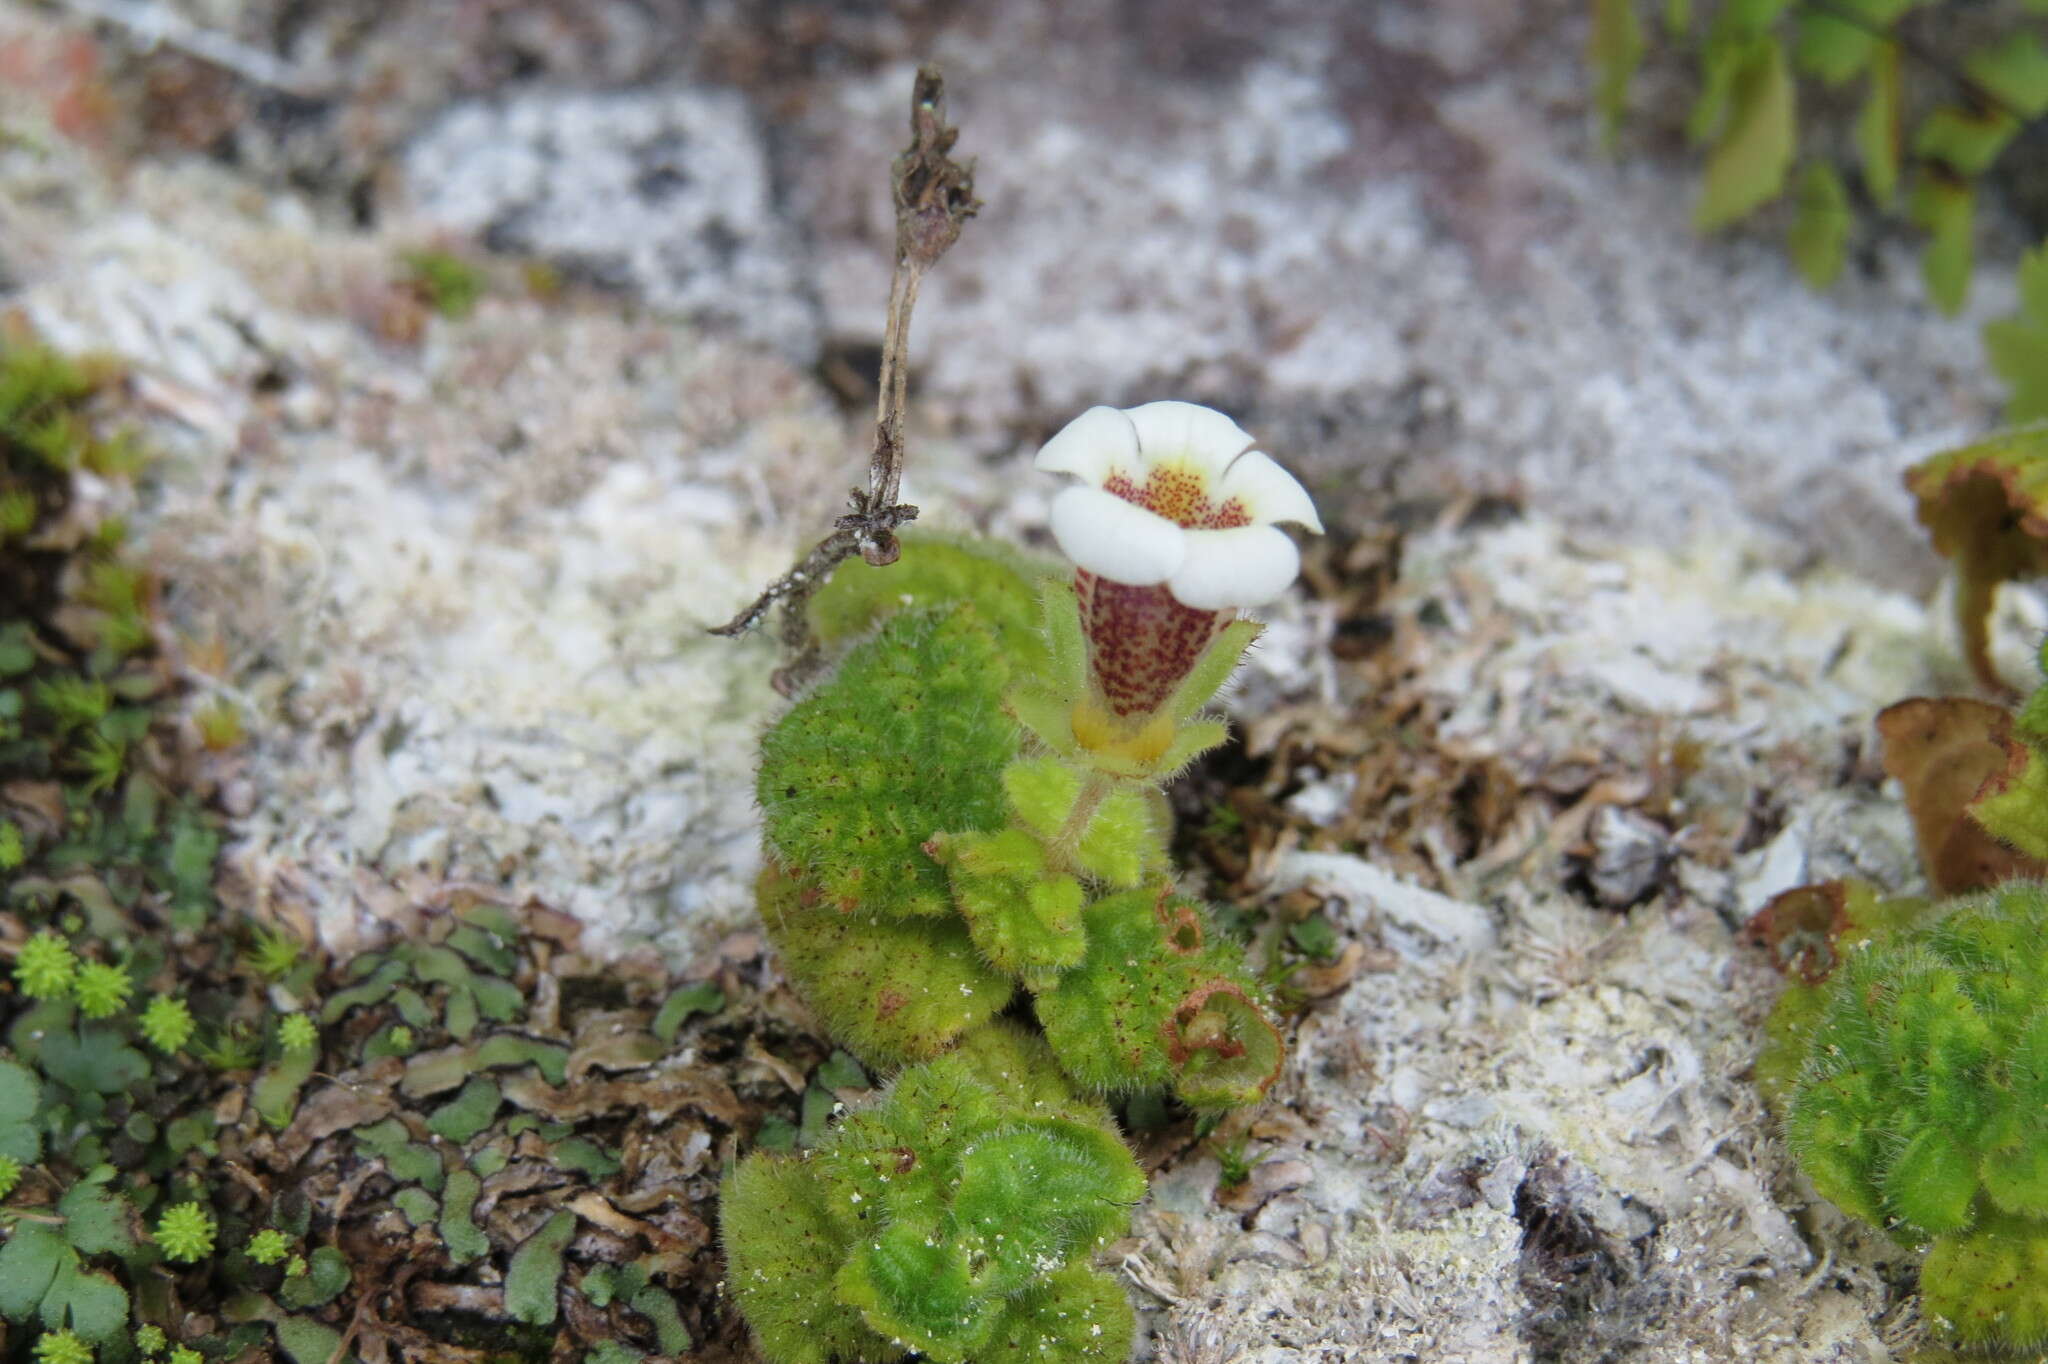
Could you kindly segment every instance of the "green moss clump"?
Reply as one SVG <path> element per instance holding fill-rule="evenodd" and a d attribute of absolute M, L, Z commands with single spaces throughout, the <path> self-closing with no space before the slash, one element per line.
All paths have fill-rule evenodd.
<path fill-rule="evenodd" d="M 443 317 L 458 321 L 469 317 L 485 291 L 487 280 L 481 268 L 446 250 L 422 249 L 404 253 L 402 261 L 408 271 L 410 286 L 426 306 Z"/>
<path fill-rule="evenodd" d="M 1850 946 L 1827 978 L 1792 1005 L 1800 1025 L 1780 1033 L 1803 1057 L 1785 1100 L 1787 1139 L 1802 1168 L 1822 1194 L 1852 1214 L 1935 1246 L 1922 1275 L 1926 1311 L 1967 1344 L 2031 1349 L 2048 1342 L 2048 1275 L 2028 1270 L 2048 1255 L 2048 964 L 2038 947 L 2048 933 L 2048 885 L 2022 881 L 1929 910 L 1915 921 Z"/>
<path fill-rule="evenodd" d="M 1086 1257 L 1123 1231 L 1145 1180 L 1103 1111 L 1069 1088 L 1043 1045 L 1009 1025 L 991 1024 L 954 1054 L 905 1072 L 878 1102 L 844 1120 L 821 1148 L 805 1157 L 752 1154 L 728 1182 L 721 1215 L 730 1281 L 762 1348 L 775 1360 L 820 1364 L 836 1358 L 897 1359 L 912 1350 L 943 1364 L 974 1360 L 1117 1360 L 1128 1354 L 1133 1317 L 1115 1282 L 1087 1265 Z"/>

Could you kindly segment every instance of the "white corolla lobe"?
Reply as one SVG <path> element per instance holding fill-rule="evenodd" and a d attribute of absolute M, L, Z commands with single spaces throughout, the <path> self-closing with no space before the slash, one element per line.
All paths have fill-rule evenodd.
<path fill-rule="evenodd" d="M 1049 440 L 1037 454 L 1035 467 L 1079 479 L 1056 496 L 1051 511 L 1052 531 L 1063 552 L 1083 571 L 1108 581 L 1137 587 L 1164 585 L 1176 602 L 1204 612 L 1262 605 L 1282 594 L 1299 573 L 1299 552 L 1277 523 L 1292 522 L 1319 533 L 1322 525 L 1306 490 L 1229 417 L 1205 406 L 1161 400 L 1124 410 L 1103 406 L 1089 408 Z"/>

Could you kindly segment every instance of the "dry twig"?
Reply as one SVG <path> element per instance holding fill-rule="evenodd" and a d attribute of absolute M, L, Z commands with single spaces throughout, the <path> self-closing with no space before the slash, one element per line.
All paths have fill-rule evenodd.
<path fill-rule="evenodd" d="M 907 402 L 907 351 L 911 316 L 923 276 L 956 241 L 965 222 L 981 206 L 972 193 L 972 168 L 950 158 L 959 131 L 945 121 L 943 79 L 935 67 L 925 65 L 916 73 L 911 106 L 912 142 L 891 166 L 891 181 L 896 217 L 896 254 L 884 335 L 875 435 L 868 488 L 851 492 L 849 512 L 836 520 L 834 531 L 814 546 L 797 565 L 765 589 L 746 609 L 710 633 L 733 637 L 752 629 L 778 602 L 785 607 L 785 642 L 800 650 L 802 642 L 801 606 L 839 563 L 857 553 L 873 566 L 892 564 L 901 552 L 894 532 L 919 514 L 917 507 L 899 502 L 904 452 L 903 426 Z"/>

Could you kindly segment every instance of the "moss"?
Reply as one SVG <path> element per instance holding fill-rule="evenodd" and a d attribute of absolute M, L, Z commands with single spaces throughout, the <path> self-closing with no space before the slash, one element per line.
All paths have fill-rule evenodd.
<path fill-rule="evenodd" d="M 408 273 L 408 282 L 421 301 L 439 315 L 452 320 L 462 320 L 470 315 L 485 291 L 486 278 L 481 269 L 451 252 L 435 249 L 421 249 L 404 253 L 401 259 Z"/>

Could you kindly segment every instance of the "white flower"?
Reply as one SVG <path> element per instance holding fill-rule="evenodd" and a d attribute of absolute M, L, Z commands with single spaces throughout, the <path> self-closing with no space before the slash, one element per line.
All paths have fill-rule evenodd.
<path fill-rule="evenodd" d="M 1122 411 L 1102 405 L 1087 410 L 1050 439 L 1036 456 L 1035 467 L 1081 479 L 1055 496 L 1051 512 L 1052 531 L 1062 551 L 1081 569 L 1109 581 L 1139 586 L 1165 584 L 1175 600 L 1206 612 L 1256 606 L 1278 597 L 1299 574 L 1299 553 L 1277 522 L 1294 522 L 1320 534 L 1322 526 L 1307 492 L 1227 416 L 1208 407 L 1163 400 Z"/>

